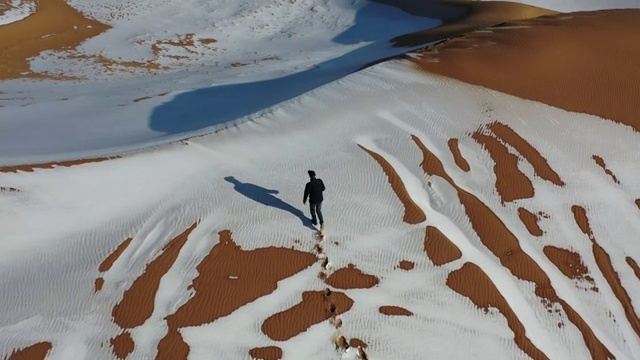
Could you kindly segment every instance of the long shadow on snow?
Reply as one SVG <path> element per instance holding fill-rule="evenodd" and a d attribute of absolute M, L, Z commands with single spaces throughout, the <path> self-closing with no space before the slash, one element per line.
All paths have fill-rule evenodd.
<path fill-rule="evenodd" d="M 276 208 L 291 213 L 300 219 L 305 226 L 312 230 L 317 230 L 313 225 L 310 219 L 305 216 L 303 212 L 290 204 L 274 196 L 274 195 L 280 193 L 276 190 L 266 189 L 266 188 L 250 183 L 244 183 L 231 176 L 224 177 L 224 179 L 234 185 L 234 189 L 241 194 L 250 199 L 266 206 Z"/>
<path fill-rule="evenodd" d="M 354 26 L 334 38 L 335 43 L 356 44 L 362 41 L 380 40 L 306 70 L 279 78 L 246 83 L 223 85 L 200 89 L 180 94 L 170 101 L 155 108 L 152 113 L 149 126 L 153 130 L 173 134 L 194 132 L 206 128 L 210 130 L 223 127 L 233 121 L 252 114 L 258 115 L 272 106 L 300 95 L 313 89 L 341 78 L 355 71 L 419 47 L 393 47 L 390 40 L 396 36 L 438 25 L 440 21 L 434 19 L 415 17 L 391 6 L 372 3 L 360 9 L 357 13 Z"/>

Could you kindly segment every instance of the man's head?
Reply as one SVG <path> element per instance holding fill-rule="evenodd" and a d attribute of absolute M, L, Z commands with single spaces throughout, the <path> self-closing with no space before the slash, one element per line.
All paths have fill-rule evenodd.
<path fill-rule="evenodd" d="M 308 173 L 309 177 L 313 179 L 314 177 L 315 179 L 316 175 L 315 171 L 311 170 L 309 170 Z"/>

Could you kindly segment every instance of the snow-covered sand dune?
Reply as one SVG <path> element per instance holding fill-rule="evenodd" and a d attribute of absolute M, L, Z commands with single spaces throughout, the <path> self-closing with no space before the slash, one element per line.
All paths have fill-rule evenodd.
<path fill-rule="evenodd" d="M 619 39 L 600 48 L 615 54 L 635 54 L 634 34 L 625 31 L 624 21 L 634 22 L 638 12 L 613 12 L 569 16 L 560 15 L 488 29 L 365 69 L 315 88 L 261 115 L 222 131 L 112 158 L 50 166 L 0 167 L 0 357 L 11 359 L 461 359 L 635 359 L 640 358 L 640 246 L 634 239 L 640 230 L 639 137 L 635 125 L 615 114 L 605 102 L 619 99 L 610 91 L 601 93 L 567 84 L 582 67 L 573 65 L 587 47 L 580 32 L 562 31 L 574 23 Z M 316 237 L 301 200 L 307 169 L 314 169 L 327 185 L 324 209 L 328 232 L 324 240 Z M 558 46 L 538 51 L 539 64 L 554 64 L 558 53 L 566 60 L 528 77 L 506 62 L 492 63 L 491 57 L 511 51 L 514 58 L 541 47 L 536 33 L 556 30 L 569 38 L 558 36 Z M 623 61 L 625 68 L 583 74 L 595 84 L 633 93 L 638 79 L 631 62 Z M 541 78 L 556 91 L 585 92 L 588 102 L 578 96 L 554 103 L 534 85 Z M 528 86 L 511 86 L 500 76 L 465 77 L 474 58 L 480 71 L 499 74 Z M 626 94 L 620 94 L 622 113 L 631 117 L 638 108 Z M 107 23 L 106 11 L 95 5 L 92 16 Z M 508 48 L 513 39 L 520 39 L 516 50 Z M 117 80 L 134 84 L 136 77 Z"/>

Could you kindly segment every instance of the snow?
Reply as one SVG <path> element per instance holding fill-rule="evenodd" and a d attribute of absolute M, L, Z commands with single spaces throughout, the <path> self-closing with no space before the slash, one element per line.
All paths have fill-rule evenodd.
<path fill-rule="evenodd" d="M 15 22 L 19 21 L 31 15 L 35 12 L 35 4 L 28 0 L 7 0 L 4 4 L 0 4 L 0 26 L 6 25 Z"/>
<path fill-rule="evenodd" d="M 447 275 L 469 261 L 482 268 L 526 328 L 526 337 L 552 359 L 590 359 L 581 333 L 564 316 L 548 312 L 529 283 L 516 279 L 478 239 L 454 190 L 445 180 L 425 175 L 420 166 L 422 155 L 409 137 L 415 134 L 439 159 L 456 184 L 485 203 L 519 239 L 520 247 L 545 271 L 559 297 L 571 306 L 617 359 L 640 359 L 640 342 L 594 258 L 590 242 L 579 229 L 570 210 L 575 203 L 585 207 L 597 242 L 606 250 L 636 310 L 640 312 L 640 284 L 624 257 L 640 260 L 638 209 L 633 202 L 639 195 L 640 135 L 627 127 L 589 115 L 574 113 L 418 71 L 405 60 L 390 60 L 356 72 L 364 65 L 408 50 L 389 45 L 390 37 L 437 24 L 436 20 L 413 17 L 383 5 L 359 1 L 268 1 L 259 3 L 230 1 L 123 1 L 72 0 L 74 6 L 115 28 L 83 44 L 83 50 L 138 60 L 151 56 L 136 41 L 192 32 L 199 38 L 216 37 L 222 54 L 205 50 L 182 69 L 152 76 L 144 74 L 103 74 L 100 69 L 68 60 L 35 59 L 34 68 L 83 73 L 90 80 L 67 82 L 15 80 L 2 82 L 0 116 L 0 164 L 26 163 L 118 152 L 189 138 L 185 140 L 130 153 L 114 160 L 30 172 L 0 173 L 0 186 L 20 189 L 0 196 L 0 356 L 40 341 L 53 342 L 48 359 L 114 359 L 108 340 L 121 331 L 113 322 L 112 310 L 135 279 L 170 240 L 198 221 L 172 267 L 161 279 L 152 316 L 142 325 L 130 331 L 136 345 L 130 359 L 155 358 L 158 343 L 167 331 L 166 316 L 172 314 L 194 294 L 187 287 L 198 274 L 197 266 L 218 240 L 217 231 L 232 229 L 234 241 L 245 250 L 274 246 L 310 251 L 316 241 L 313 231 L 303 225 L 294 210 L 308 211 L 300 202 L 307 170 L 313 168 L 328 186 L 323 211 L 327 223 L 324 252 L 334 270 L 352 264 L 381 280 L 375 288 L 344 290 L 355 305 L 341 316 L 340 330 L 325 321 L 286 341 L 274 342 L 259 329 L 265 319 L 298 303 L 301 292 L 324 290 L 319 263 L 279 282 L 276 290 L 211 323 L 179 330 L 191 349 L 189 359 L 246 359 L 252 347 L 279 346 L 287 359 L 358 359 L 356 349 L 336 350 L 332 341 L 339 335 L 365 340 L 368 359 L 526 359 L 504 317 L 495 308 L 485 312 L 446 285 Z M 560 188 L 535 176 L 526 161 L 518 165 L 535 186 L 535 197 L 503 205 L 495 190 L 494 162 L 467 134 L 499 118 L 539 151 L 567 184 Z M 599 291 L 593 292 L 566 278 L 542 253 L 547 244 L 579 252 Z M 356 145 L 375 151 L 388 161 L 401 178 L 411 198 L 427 214 L 425 223 L 410 225 L 402 222 L 403 208 L 379 165 Z M 435 226 L 461 250 L 462 258 L 437 268 L 424 253 L 424 227 Z M 541 222 L 546 234 L 538 239 L 530 235 L 516 214 L 519 206 L 552 215 Z M 133 240 L 108 272 L 98 273 L 102 259 L 129 236 Z M 230 177 L 255 189 L 277 189 L 273 202 L 256 200 L 230 181 Z M 455 137 L 471 169 L 468 174 L 458 168 L 446 144 Z M 415 315 L 408 317 L 388 317 L 377 312 L 384 305 L 403 306 Z M 600 154 L 624 186 L 614 185 L 590 156 Z M 227 66 L 237 60 L 250 62 L 272 53 L 280 58 L 238 68 Z M 410 272 L 394 268 L 402 259 L 416 263 Z M 104 277 L 103 291 L 94 293 L 94 280 Z M 166 93 L 136 103 L 132 99 Z"/>

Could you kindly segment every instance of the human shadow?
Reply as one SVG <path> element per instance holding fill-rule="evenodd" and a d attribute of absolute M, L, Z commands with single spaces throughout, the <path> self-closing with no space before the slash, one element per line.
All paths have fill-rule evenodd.
<path fill-rule="evenodd" d="M 266 206 L 276 208 L 290 213 L 298 217 L 306 227 L 313 230 L 317 230 L 313 225 L 310 219 L 305 216 L 303 212 L 290 204 L 274 196 L 279 193 L 277 190 L 268 189 L 251 183 L 244 183 L 231 176 L 223 178 L 228 182 L 234 185 L 234 189 L 241 194 L 250 199 Z"/>
<path fill-rule="evenodd" d="M 154 108 L 150 117 L 149 128 L 166 135 L 183 134 L 190 136 L 207 131 L 215 131 L 245 120 L 250 116 L 258 116 L 268 111 L 274 106 L 369 66 L 412 50 L 419 47 L 394 47 L 391 41 L 396 36 L 439 25 L 441 20 L 414 16 L 394 7 L 375 3 L 369 3 L 358 11 L 355 23 L 351 28 L 332 39 L 335 44 L 352 45 L 366 42 L 368 44 L 299 72 L 276 78 L 243 83 L 222 84 L 188 91 L 177 95 L 173 99 Z"/>

